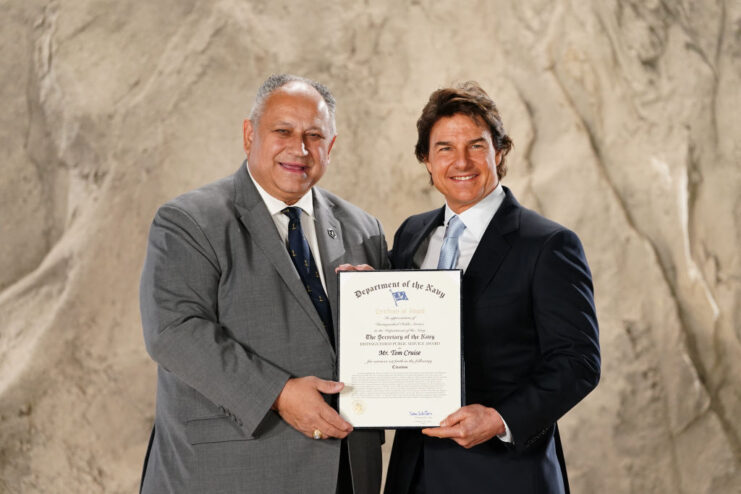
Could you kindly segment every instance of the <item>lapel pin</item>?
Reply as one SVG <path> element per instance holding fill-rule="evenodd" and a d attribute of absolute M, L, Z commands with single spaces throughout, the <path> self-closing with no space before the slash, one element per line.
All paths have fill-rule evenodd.
<path fill-rule="evenodd" d="M 327 231 L 328 235 L 333 239 L 335 239 L 337 234 L 336 233 L 334 229 L 329 228 Z"/>

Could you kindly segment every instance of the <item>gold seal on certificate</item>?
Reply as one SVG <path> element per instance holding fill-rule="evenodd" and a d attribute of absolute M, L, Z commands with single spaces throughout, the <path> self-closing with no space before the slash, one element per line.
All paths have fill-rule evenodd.
<path fill-rule="evenodd" d="M 339 272 L 339 379 L 346 384 L 339 398 L 339 414 L 355 427 L 392 428 L 438 426 L 440 421 L 462 405 L 460 288 L 461 270 L 403 270 L 399 271 L 361 271 Z"/>

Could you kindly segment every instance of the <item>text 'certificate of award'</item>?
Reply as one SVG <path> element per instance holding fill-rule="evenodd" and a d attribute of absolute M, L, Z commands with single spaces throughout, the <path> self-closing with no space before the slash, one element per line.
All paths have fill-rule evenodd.
<path fill-rule="evenodd" d="M 393 428 L 438 426 L 441 420 L 461 407 L 461 321 L 460 302 L 461 270 L 411 270 L 407 271 L 361 271 L 339 272 L 339 379 L 346 384 L 339 398 L 339 411 L 341 416 L 355 427 Z"/>

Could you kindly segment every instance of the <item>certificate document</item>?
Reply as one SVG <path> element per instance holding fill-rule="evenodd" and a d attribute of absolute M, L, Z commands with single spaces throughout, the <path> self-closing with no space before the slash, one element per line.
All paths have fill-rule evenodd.
<path fill-rule="evenodd" d="M 462 356 L 460 293 L 462 272 L 458 270 L 399 270 L 395 271 L 355 271 L 339 273 L 339 379 L 346 384 L 339 398 L 339 414 L 355 427 L 392 428 L 437 426 L 441 420 L 462 406 Z"/>

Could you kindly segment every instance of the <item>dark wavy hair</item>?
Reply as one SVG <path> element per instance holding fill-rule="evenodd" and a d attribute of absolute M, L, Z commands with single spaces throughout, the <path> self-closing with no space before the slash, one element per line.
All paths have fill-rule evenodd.
<path fill-rule="evenodd" d="M 512 140 L 505 132 L 500 114 L 494 102 L 476 81 L 468 81 L 455 87 L 439 89 L 432 93 L 417 122 L 418 138 L 415 148 L 415 154 L 420 163 L 425 161 L 429 158 L 430 133 L 433 126 L 441 118 L 461 114 L 468 116 L 478 123 L 486 126 L 490 131 L 495 149 L 501 152 L 502 159 L 497 167 L 497 174 L 499 179 L 503 178 L 506 174 L 505 158 L 513 146 Z"/>

